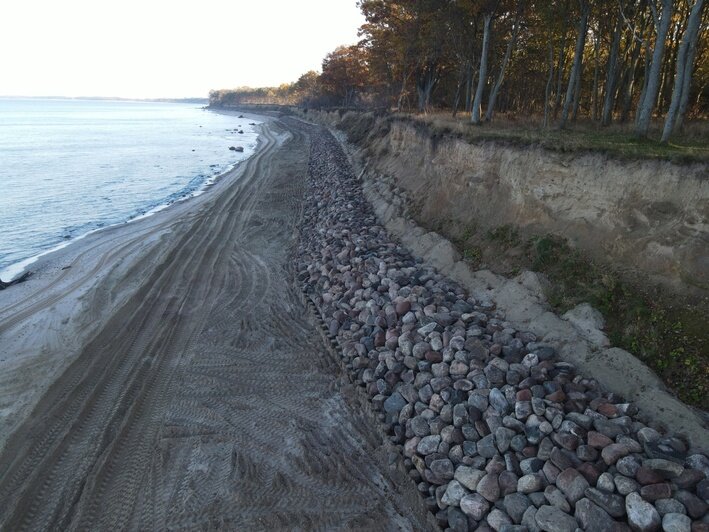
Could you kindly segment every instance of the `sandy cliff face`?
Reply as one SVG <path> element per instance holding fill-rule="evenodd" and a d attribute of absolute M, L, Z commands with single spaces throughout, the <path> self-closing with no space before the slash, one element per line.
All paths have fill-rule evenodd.
<path fill-rule="evenodd" d="M 704 292 L 709 286 L 709 171 L 706 164 L 680 165 L 663 161 L 624 161 L 597 154 L 560 153 L 533 146 L 515 146 L 492 142 L 473 144 L 454 137 L 434 137 L 404 121 L 396 121 L 383 125 L 383 119 L 366 121 L 369 134 L 363 134 L 364 117 L 321 113 L 321 120 L 357 133 L 359 147 L 368 152 L 370 169 L 391 176 L 419 202 L 423 219 L 433 224 L 452 220 L 484 229 L 511 223 L 527 233 L 554 233 L 564 236 L 593 257 L 611 262 L 617 268 L 631 274 L 638 272 L 682 292 Z"/>

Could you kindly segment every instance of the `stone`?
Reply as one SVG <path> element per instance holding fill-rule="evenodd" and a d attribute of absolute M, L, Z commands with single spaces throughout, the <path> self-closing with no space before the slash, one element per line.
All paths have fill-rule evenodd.
<path fill-rule="evenodd" d="M 571 505 L 573 505 L 584 496 L 585 490 L 590 487 L 587 481 L 579 472 L 572 468 L 567 468 L 559 474 L 556 480 L 556 485 L 564 494 Z"/>
<path fill-rule="evenodd" d="M 679 489 L 686 489 L 690 490 L 698 486 L 709 484 L 709 479 L 705 479 L 705 475 L 701 471 L 694 469 L 685 469 L 683 473 L 678 477 L 671 480 Z M 709 492 L 706 497 L 700 495 L 701 498 L 705 499 L 709 499 Z"/>
<path fill-rule="evenodd" d="M 588 445 L 579 445 L 576 451 L 577 455 L 580 460 L 592 462 L 598 458 L 598 451 L 594 448 Z"/>
<path fill-rule="evenodd" d="M 691 532 L 691 519 L 687 516 L 680 513 L 666 513 L 662 520 L 662 528 L 664 532 Z"/>
<path fill-rule="evenodd" d="M 417 447 L 417 452 L 422 455 L 428 455 L 433 453 L 437 451 L 439 446 L 441 442 L 441 435 L 430 435 L 421 439 Z"/>
<path fill-rule="evenodd" d="M 601 455 L 604 461 L 608 465 L 612 465 L 616 463 L 619 459 L 629 454 L 629 450 L 624 444 L 612 444 L 606 447 L 601 451 Z"/>
<path fill-rule="evenodd" d="M 682 503 L 673 498 L 669 498 L 665 499 L 660 499 L 654 502 L 654 505 L 660 515 L 663 516 L 668 513 L 677 513 L 686 514 L 686 509 Z"/>
<path fill-rule="evenodd" d="M 536 511 L 535 519 L 537 526 L 542 530 L 549 532 L 574 532 L 578 527 L 578 523 L 575 518 L 556 507 L 547 505 L 543 505 Z"/>
<path fill-rule="evenodd" d="M 449 529 L 453 532 L 468 532 L 469 528 L 468 519 L 465 514 L 455 507 L 448 507 L 446 514 L 446 520 L 447 520 Z"/>
<path fill-rule="evenodd" d="M 534 506 L 529 506 L 525 512 L 522 519 L 522 525 L 527 527 L 528 532 L 543 532 L 539 526 L 536 522 L 536 518 L 537 508 Z"/>
<path fill-rule="evenodd" d="M 588 445 L 597 449 L 602 449 L 613 443 L 613 440 L 601 433 L 596 431 L 590 431 L 587 435 L 587 439 Z"/>
<path fill-rule="evenodd" d="M 570 457 L 562 450 L 554 446 L 550 454 L 550 459 L 552 463 L 562 471 L 574 465 Z"/>
<path fill-rule="evenodd" d="M 696 492 L 699 497 L 703 500 L 709 502 L 709 479 L 705 479 L 696 484 Z M 675 479 L 675 483 L 679 488 L 684 489 L 691 488 L 691 484 L 686 484 L 682 485 L 677 482 L 678 479 Z"/>
<path fill-rule="evenodd" d="M 479 482 L 487 474 L 483 471 L 466 466 L 460 466 L 455 470 L 454 479 L 458 481 L 462 485 L 471 491 L 475 491 Z"/>
<path fill-rule="evenodd" d="M 596 431 L 600 433 L 613 440 L 617 437 L 625 433 L 626 429 L 617 423 L 609 421 L 605 419 L 595 418 L 593 422 L 593 425 Z"/>
<path fill-rule="evenodd" d="M 447 486 L 444 494 L 440 501 L 449 506 L 459 506 L 461 500 L 467 493 L 465 489 L 458 481 L 452 480 Z"/>
<path fill-rule="evenodd" d="M 489 434 L 477 442 L 477 447 L 478 453 L 482 456 L 486 458 L 491 458 L 497 454 L 498 450 L 495 444 L 495 438 L 494 434 Z"/>
<path fill-rule="evenodd" d="M 497 388 L 492 388 L 489 395 L 488 399 L 492 407 L 501 415 L 506 415 L 509 410 L 509 404 L 504 394 Z"/>
<path fill-rule="evenodd" d="M 676 462 L 659 458 L 661 459 L 647 459 L 643 461 L 643 466 L 656 472 L 664 478 L 671 479 L 681 476 L 684 471 L 684 467 Z"/>
<path fill-rule="evenodd" d="M 410 424 L 411 428 L 414 434 L 419 437 L 424 437 L 430 435 L 430 427 L 428 421 L 424 418 L 420 416 L 416 416 L 410 419 Z"/>
<path fill-rule="evenodd" d="M 596 485 L 596 484 L 601 473 L 601 468 L 604 467 L 600 464 L 596 465 L 589 462 L 583 462 L 577 467 L 577 471 L 583 476 L 590 485 Z"/>
<path fill-rule="evenodd" d="M 652 484 L 643 486 L 640 491 L 640 494 L 643 499 L 649 502 L 653 502 L 659 499 L 665 499 L 671 497 L 672 493 L 671 486 L 667 483 L 660 483 L 656 484 Z"/>
<path fill-rule="evenodd" d="M 555 483 L 559 473 L 561 471 L 549 461 L 545 462 L 542 470 L 546 478 L 549 483 Z"/>
<path fill-rule="evenodd" d="M 633 477 L 637 474 L 638 470 L 641 466 L 640 460 L 634 456 L 626 456 L 619 459 L 616 464 L 616 467 L 619 473 L 628 477 Z"/>
<path fill-rule="evenodd" d="M 495 432 L 495 440 L 497 447 L 500 452 L 504 454 L 510 447 L 512 438 L 515 436 L 515 432 L 508 428 L 502 427 L 498 427 Z"/>
<path fill-rule="evenodd" d="M 659 530 L 661 525 L 661 519 L 656 509 L 649 503 L 645 501 L 636 493 L 630 493 L 625 500 L 626 511 L 629 525 L 632 530 L 636 532 L 653 532 Z"/>
<path fill-rule="evenodd" d="M 600 475 L 598 480 L 596 486 L 599 490 L 609 493 L 615 492 L 615 485 L 613 480 L 613 476 L 609 473 L 605 472 Z"/>
<path fill-rule="evenodd" d="M 517 492 L 518 478 L 517 474 L 512 471 L 502 471 L 499 475 L 498 481 L 500 488 L 500 492 L 501 496 L 504 496 L 513 493 Z"/>
<path fill-rule="evenodd" d="M 521 470 L 524 475 L 535 473 L 541 470 L 546 462 L 538 458 L 534 457 L 535 458 L 529 458 L 521 461 L 519 465 Z"/>
<path fill-rule="evenodd" d="M 490 503 L 478 493 L 474 493 L 472 494 L 468 494 L 461 498 L 459 503 L 461 511 L 472 518 L 476 521 L 481 521 L 490 508 Z"/>
<path fill-rule="evenodd" d="M 493 508 L 488 515 L 486 519 L 489 526 L 495 531 L 499 532 L 504 525 L 512 524 L 510 517 L 501 510 L 497 508 Z"/>
<path fill-rule="evenodd" d="M 709 505 L 690 492 L 685 490 L 680 490 L 675 493 L 674 497 L 685 506 L 688 515 L 693 519 L 700 519 L 706 514 L 709 509 Z"/>
<path fill-rule="evenodd" d="M 453 416 L 452 420 L 455 427 L 461 427 L 469 422 L 469 416 L 467 408 L 465 404 L 459 403 L 454 406 L 452 411 Z"/>
<path fill-rule="evenodd" d="M 634 480 L 627 477 L 620 475 L 614 476 L 614 482 L 617 490 L 619 494 L 625 496 L 634 491 L 638 491 L 639 487 L 638 483 Z"/>
<path fill-rule="evenodd" d="M 579 442 L 578 438 L 572 434 L 563 432 L 556 433 L 551 437 L 559 446 L 570 451 L 575 451 L 578 446 Z"/>
<path fill-rule="evenodd" d="M 705 477 L 709 479 L 709 458 L 708 458 L 702 454 L 694 454 L 686 458 L 686 462 L 687 467 L 698 470 L 704 473 Z"/>
<path fill-rule="evenodd" d="M 590 488 L 585 491 L 586 497 L 601 508 L 610 515 L 615 518 L 622 518 L 625 514 L 625 501 L 622 496 L 604 492 L 594 488 Z"/>
<path fill-rule="evenodd" d="M 643 447 L 646 455 L 652 459 L 663 459 L 676 462 L 681 465 L 685 462 L 686 454 L 683 450 L 678 450 L 660 440 L 661 441 L 649 442 L 644 442 Z"/>
<path fill-rule="evenodd" d="M 488 473 L 480 480 L 475 490 L 489 502 L 495 502 L 499 497 L 500 493 L 497 475 Z"/>
<path fill-rule="evenodd" d="M 517 487 L 517 491 L 521 493 L 530 493 L 542 490 L 543 484 L 543 480 L 539 474 L 529 474 L 521 477 L 518 481 Z"/>
<path fill-rule="evenodd" d="M 435 477 L 437 481 L 435 483 L 432 479 L 432 483 L 441 484 L 454 478 L 454 467 L 452 462 L 448 459 L 440 459 L 432 461 L 429 467 L 430 471 Z"/>
<path fill-rule="evenodd" d="M 556 487 L 552 485 L 550 485 L 545 488 L 544 493 L 546 499 L 550 505 L 555 506 L 568 513 L 571 511 L 571 508 L 563 493 Z"/>
<path fill-rule="evenodd" d="M 640 484 L 644 485 L 653 484 L 661 482 L 665 479 L 664 475 L 657 471 L 644 466 L 641 466 L 636 473 L 635 478 Z"/>
<path fill-rule="evenodd" d="M 504 496 L 503 505 L 506 512 L 515 524 L 521 524 L 524 513 L 531 504 L 531 502 L 526 495 L 519 493 L 515 493 Z"/>
<path fill-rule="evenodd" d="M 601 508 L 588 499 L 584 498 L 576 502 L 574 516 L 583 530 L 590 532 L 603 532 L 613 530 L 615 526 L 614 520 Z"/>

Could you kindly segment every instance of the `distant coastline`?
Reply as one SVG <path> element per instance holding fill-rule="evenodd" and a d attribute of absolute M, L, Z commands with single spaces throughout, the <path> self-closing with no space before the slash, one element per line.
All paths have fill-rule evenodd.
<path fill-rule="evenodd" d="M 182 103 L 209 104 L 208 98 L 204 97 L 167 98 L 132 98 L 113 96 L 54 96 L 50 95 L 44 96 L 3 95 L 2 95 L 0 95 L 0 100 L 14 100 L 19 99 L 42 100 L 81 100 L 104 101 L 138 102 L 159 103 Z"/>

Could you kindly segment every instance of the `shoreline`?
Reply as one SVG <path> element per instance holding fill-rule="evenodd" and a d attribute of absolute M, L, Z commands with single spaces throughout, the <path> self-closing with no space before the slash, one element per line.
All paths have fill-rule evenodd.
<path fill-rule="evenodd" d="M 263 149 L 262 130 L 272 118 L 253 115 L 260 123 L 256 127 L 259 134 L 253 153 L 219 176 L 199 194 L 193 195 L 127 221 L 95 229 L 17 264 L 26 263 L 11 279 L 2 278 L 6 283 L 29 271 L 30 275 L 25 281 L 13 284 L 0 292 L 0 367 L 0 429 L 0 452 L 10 432 L 31 409 L 42 392 L 72 361 L 78 350 L 106 321 L 120 304 L 130 295 L 133 284 L 113 287 L 110 300 L 102 301 L 91 316 L 86 316 L 86 310 L 102 290 L 101 283 L 110 284 L 129 272 L 136 262 L 144 261 L 173 230 L 175 226 L 192 217 L 229 187 L 238 181 L 249 161 Z M 59 355 L 53 351 L 61 344 L 67 345 L 67 354 Z M 23 367 L 36 367 L 37 372 L 27 379 Z"/>
<path fill-rule="evenodd" d="M 288 528 L 425 529 L 425 508 L 410 508 L 412 486 L 401 485 L 388 470 L 379 434 L 361 411 L 351 389 L 337 371 L 290 276 L 309 158 L 311 128 L 267 119 L 256 154 L 199 197 L 132 224 L 106 229 L 52 255 L 33 278 L 5 292 L 14 300 L 0 309 L 0 439 L 0 529 L 134 529 L 191 528 L 272 529 Z"/>
<path fill-rule="evenodd" d="M 241 164 L 249 160 L 254 154 L 259 144 L 252 146 L 244 146 L 243 158 L 227 165 L 225 169 L 217 174 L 209 175 L 195 175 L 187 181 L 183 187 L 160 198 L 151 199 L 143 205 L 137 206 L 133 212 L 127 213 L 122 220 L 112 222 L 94 221 L 84 225 L 95 226 L 74 236 L 63 237 L 58 235 L 53 238 L 54 242 L 45 249 L 37 250 L 22 258 L 0 267 L 0 281 L 10 283 L 25 273 L 33 274 L 28 268 L 44 257 L 59 251 L 93 234 L 104 230 L 129 224 L 154 215 L 176 204 L 188 201 L 203 194 L 218 181 Z M 257 135 L 256 141 L 258 144 L 259 127 L 262 123 L 261 115 L 250 114 L 247 118 L 255 122 L 254 131 Z M 214 109 L 200 108 L 199 110 L 226 115 L 236 115 L 236 113 L 222 112 Z M 200 183 L 193 184 L 196 180 Z"/>
<path fill-rule="evenodd" d="M 42 270 L 43 285 L 35 278 L 11 292 L 25 295 L 0 311 L 0 349 L 15 348 L 16 361 L 0 357 L 0 430 L 0 491 L 0 528 L 78 528 L 145 529 L 220 524 L 227 528 L 395 528 L 464 530 L 522 524 L 533 530 L 562 520 L 570 531 L 596 521 L 605 530 L 627 521 L 637 528 L 639 514 L 650 515 L 654 525 L 681 506 L 697 522 L 707 510 L 700 499 L 709 487 L 709 459 L 694 445 L 639 417 L 637 406 L 602 387 L 594 376 L 564 361 L 542 335 L 513 324 L 496 303 L 469 293 L 440 268 L 415 258 L 405 241 L 387 229 L 338 141 L 325 129 L 290 117 L 266 123 L 256 155 L 200 197 L 134 223 L 88 237 L 81 249 L 57 253 L 72 263 Z M 370 411 L 384 423 L 385 431 L 376 432 Z M 13 396 L 17 410 L 13 419 L 5 409 Z M 13 363 L 24 364 L 24 372 L 13 372 Z M 328 353 L 334 347 L 342 370 Z M 423 497 L 411 505 L 415 488 Z"/>

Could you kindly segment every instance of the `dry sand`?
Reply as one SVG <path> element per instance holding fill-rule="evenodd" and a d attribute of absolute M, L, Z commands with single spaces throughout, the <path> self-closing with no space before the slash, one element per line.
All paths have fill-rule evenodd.
<path fill-rule="evenodd" d="M 379 462 L 381 438 L 356 407 L 354 396 L 341 379 L 292 284 L 289 272 L 308 161 L 308 126 L 267 119 L 256 155 L 217 182 L 206 194 L 142 220 L 96 233 L 37 262 L 32 279 L 0 293 L 0 530 L 237 529 L 425 529 L 427 515 L 411 505 L 410 495 Z"/>

